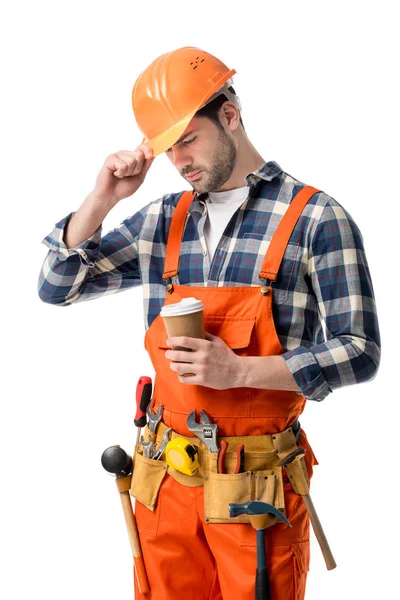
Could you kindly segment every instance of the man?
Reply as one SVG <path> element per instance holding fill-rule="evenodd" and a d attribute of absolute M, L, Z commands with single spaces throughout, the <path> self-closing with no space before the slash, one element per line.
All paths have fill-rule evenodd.
<path fill-rule="evenodd" d="M 201 464 L 198 476 L 181 475 L 162 461 L 143 458 L 143 448 L 137 448 L 131 493 L 136 499 L 136 515 L 152 598 L 253 599 L 256 558 L 255 532 L 246 516 L 232 521 L 227 513 L 227 502 L 265 501 L 283 509 L 292 527 L 271 520 L 266 531 L 267 560 L 273 600 L 304 599 L 309 559 L 309 522 L 305 506 L 278 462 L 294 449 L 303 448 L 306 473 L 310 479 L 316 459 L 298 420 L 306 401 L 321 401 L 336 388 L 373 379 L 380 361 L 380 340 L 373 290 L 360 231 L 348 212 L 334 198 L 293 178 L 274 161 L 266 162 L 247 137 L 241 116 L 241 107 L 232 85 L 233 72 L 215 57 L 197 48 L 182 48 L 157 58 L 136 80 L 132 98 L 136 119 L 146 139 L 133 151 L 121 151 L 107 157 L 93 189 L 78 210 L 61 220 L 43 241 L 49 248 L 39 279 L 39 296 L 45 303 L 66 306 L 143 284 L 146 333 L 145 342 L 157 375 L 150 409 L 155 413 L 163 407 L 157 442 L 169 426 L 175 436 L 185 436 L 195 444 Z M 143 182 L 156 155 L 164 152 L 193 189 L 193 194 L 170 193 L 144 207 L 101 238 L 101 222 L 120 200 L 134 194 Z M 204 303 L 206 338 L 166 337 L 160 313 L 162 307 L 192 296 Z M 189 431 L 186 418 L 193 411 L 203 410 L 218 428 L 218 446 L 224 438 L 230 445 L 225 464 Z M 244 444 L 244 466 L 235 462 L 240 443 Z M 179 346 L 192 350 L 191 354 L 171 349 Z"/>

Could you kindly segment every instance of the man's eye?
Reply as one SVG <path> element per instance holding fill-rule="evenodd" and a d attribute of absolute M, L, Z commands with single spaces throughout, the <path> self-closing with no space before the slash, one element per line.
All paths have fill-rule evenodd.
<path fill-rule="evenodd" d="M 196 137 L 189 139 L 191 140 L 186 140 L 182 143 L 186 145 L 189 144 L 190 144 L 196 140 L 197 136 L 194 136 Z"/>

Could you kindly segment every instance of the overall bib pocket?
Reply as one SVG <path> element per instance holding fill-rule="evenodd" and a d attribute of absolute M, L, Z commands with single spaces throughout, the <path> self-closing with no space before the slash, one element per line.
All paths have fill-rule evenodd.
<path fill-rule="evenodd" d="M 255 325 L 255 317 L 233 317 L 227 316 L 221 317 L 214 315 L 206 314 L 204 317 L 205 331 L 219 337 L 239 356 L 252 356 L 255 350 L 255 342 L 253 332 Z"/>

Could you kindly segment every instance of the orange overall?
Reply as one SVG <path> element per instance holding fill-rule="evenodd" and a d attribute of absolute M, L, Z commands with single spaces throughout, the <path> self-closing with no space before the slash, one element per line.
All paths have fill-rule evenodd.
<path fill-rule="evenodd" d="M 140 595 L 135 581 L 135 598 L 143 600 L 253 600 L 256 564 L 256 532 L 248 523 L 206 523 L 204 517 L 204 488 L 183 486 L 167 473 L 162 483 L 154 512 L 136 500 L 136 517 L 151 593 Z M 302 413 L 306 402 L 305 397 L 293 391 L 246 388 L 217 390 L 201 386 L 180 383 L 165 356 L 167 337 L 162 319 L 159 314 L 146 332 L 145 343 L 156 373 L 151 411 L 156 412 L 159 405 L 164 405 L 162 421 L 176 432 L 187 437 L 194 435 L 185 427 L 189 412 L 204 410 L 218 427 L 218 436 L 243 436 L 273 434 L 287 429 Z M 269 245 L 260 274 L 260 286 L 207 287 L 172 285 L 167 286 L 165 305 L 179 302 L 184 297 L 195 297 L 204 303 L 205 330 L 222 338 L 234 352 L 242 356 L 264 356 L 279 355 L 284 352 L 277 335 L 273 319 L 272 306 L 273 287 L 266 286 L 266 280 L 275 281 L 290 236 L 303 209 L 311 196 L 319 190 L 308 186 L 301 190 L 291 202 Z M 300 600 L 304 598 L 307 572 L 309 568 L 309 520 L 302 498 L 294 492 L 286 475 L 284 476 L 285 513 L 292 527 L 277 523 L 266 530 L 266 553 L 273 600 Z M 164 280 L 177 276 L 181 241 L 188 208 L 194 196 L 187 191 L 181 197 L 175 210 L 167 243 Z M 303 430 L 298 444 L 305 449 L 305 458 L 309 476 L 317 462 Z"/>

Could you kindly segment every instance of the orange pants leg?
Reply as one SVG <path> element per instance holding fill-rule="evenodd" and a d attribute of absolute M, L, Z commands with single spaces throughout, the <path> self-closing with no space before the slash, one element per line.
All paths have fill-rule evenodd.
<path fill-rule="evenodd" d="M 222 600 L 219 585 L 215 560 L 209 548 L 204 534 L 201 513 L 203 505 L 203 487 L 194 488 L 183 486 L 167 474 L 160 489 L 154 513 L 139 502 L 135 501 L 135 512 L 142 550 L 151 592 L 145 595 L 139 593 L 135 578 L 135 600 L 144 600 Z"/>
<path fill-rule="evenodd" d="M 306 581 L 310 557 L 309 530 L 309 520 L 301 497 L 294 493 L 289 482 L 285 486 L 286 515 L 292 525 L 292 529 L 284 524 L 277 524 L 265 530 L 267 565 L 271 587 L 271 597 L 275 600 L 303 600 L 305 595 Z M 255 575 L 257 562 L 256 553 L 256 533 L 252 526 L 245 524 L 204 524 L 204 530 L 210 549 L 215 557 L 220 587 L 223 599 L 254 600 L 255 588 Z"/>
<path fill-rule="evenodd" d="M 183 486 L 167 474 L 159 492 L 156 510 L 152 512 L 136 501 L 136 517 L 151 593 L 144 595 L 139 593 L 135 582 L 135 599 L 140 600 L 175 600 L 180 597 L 189 600 L 254 600 L 254 587 L 256 564 L 256 531 L 248 524 L 208 524 L 204 522 L 203 487 L 192 488 Z M 286 481 L 285 488 L 286 514 L 293 528 L 278 524 L 266 530 L 267 565 L 270 573 L 272 597 L 276 600 L 303 600 L 309 563 L 309 522 L 302 499 L 293 492 L 290 483 Z"/>

